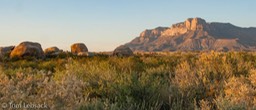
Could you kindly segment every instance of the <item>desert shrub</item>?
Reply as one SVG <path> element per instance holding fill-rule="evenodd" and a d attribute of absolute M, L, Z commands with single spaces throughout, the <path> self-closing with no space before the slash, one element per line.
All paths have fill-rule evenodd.
<path fill-rule="evenodd" d="M 168 104 L 167 100 L 163 100 L 162 98 L 167 98 L 160 94 L 168 95 L 164 89 L 168 87 L 168 72 L 164 69 L 168 67 L 162 67 L 156 70 L 156 68 L 144 68 L 148 70 L 145 70 L 144 72 L 133 65 L 144 65 L 140 62 L 134 62 L 140 59 L 132 58 L 133 57 L 123 58 L 114 57 L 108 60 L 98 58 L 94 58 L 94 60 L 90 60 L 88 59 L 82 63 L 73 59 L 68 63 L 66 65 L 64 70 L 57 70 L 52 78 L 56 81 L 63 79 L 67 74 L 71 74 L 76 76 L 81 80 L 82 80 L 88 84 L 88 86 L 84 92 L 86 94 L 88 94 L 88 99 L 99 99 L 97 98 L 109 100 L 111 103 L 115 104 L 119 107 L 125 108 L 129 108 L 128 101 L 132 105 L 149 107 L 156 106 L 156 104 L 164 104 L 162 103 Z M 124 67 L 128 65 L 110 64 L 114 62 L 112 60 L 117 61 L 115 60 L 133 63 L 128 67 L 130 68 Z M 141 101 L 145 104 L 140 105 Z M 157 105 L 161 107 L 163 105 Z M 163 71 L 161 72 L 157 70 Z"/>
<path fill-rule="evenodd" d="M 127 99 L 127 100 L 125 104 L 119 106 L 118 103 L 112 103 L 108 100 L 92 100 L 87 102 L 89 103 L 84 103 L 84 105 L 80 106 L 79 110 L 160 110 L 161 108 L 162 107 L 158 105 L 162 105 L 158 103 L 157 102 L 152 105 L 147 105 L 149 104 L 145 101 L 141 102 L 142 103 L 137 103 L 131 102 L 132 100 Z"/>
<path fill-rule="evenodd" d="M 256 90 L 253 86 L 248 78 L 244 77 L 233 77 L 229 79 L 228 79 L 225 85 L 225 90 L 223 94 L 216 98 L 216 104 L 218 109 L 225 109 L 223 110 L 232 109 L 256 109 Z"/>
<path fill-rule="evenodd" d="M 194 103 L 195 99 L 197 101 L 203 98 L 204 98 L 205 88 L 203 85 L 202 81 L 198 75 L 196 70 L 192 68 L 188 62 L 186 61 L 184 62 L 183 62 L 176 67 L 175 75 L 174 78 L 171 78 L 170 87 L 170 95 L 171 99 L 170 103 L 174 110 L 175 109 L 194 109 Z"/>
<path fill-rule="evenodd" d="M 16 60 L 18 61 L 14 61 L 10 63 L 6 64 L 7 68 L 14 68 L 12 69 L 21 68 L 37 68 L 38 67 L 38 63 L 40 62 L 36 61 L 22 60 Z"/>
<path fill-rule="evenodd" d="M 229 52 L 225 53 L 213 52 L 185 52 L 163 53 L 141 55 L 137 55 L 129 57 L 116 57 L 104 55 L 96 55 L 93 57 L 80 57 L 67 53 L 57 57 L 42 59 L 34 59 L 6 60 L 0 64 L 0 103 L 11 101 L 16 103 L 25 102 L 46 103 L 50 109 L 84 109 L 88 110 L 93 109 L 120 110 L 120 109 L 131 110 L 139 110 L 143 109 L 156 110 L 199 109 L 203 109 L 207 110 L 214 109 L 255 109 L 256 97 L 255 99 L 256 77 L 256 54 L 247 52 Z"/>
<path fill-rule="evenodd" d="M 76 76 L 72 75 L 65 76 L 61 81 L 57 82 L 50 79 L 47 75 L 52 73 L 46 73 L 38 71 L 38 74 L 31 74 L 27 75 L 27 74 L 21 72 L 17 73 L 15 77 L 9 78 L 4 74 L 3 75 L 1 70 L 0 79 L 1 77 L 0 84 L 1 89 L 0 94 L 0 103 L 7 103 L 12 102 L 18 104 L 22 102 L 24 103 L 28 103 L 43 104 L 47 105 L 47 109 L 73 109 L 78 108 L 81 104 L 82 103 L 86 101 L 87 96 L 83 94 L 84 88 L 86 88 L 87 84 L 76 78 Z"/>
<path fill-rule="evenodd" d="M 65 69 L 65 64 L 69 63 L 67 61 L 67 59 L 63 59 L 57 58 L 56 59 L 41 61 L 37 64 L 39 66 L 35 69 L 48 71 L 55 72 L 57 70 L 61 70 Z"/>
<path fill-rule="evenodd" d="M 199 107 L 197 103 L 194 104 L 196 105 L 194 105 L 196 110 L 212 110 L 213 109 L 212 105 L 209 101 L 202 99 L 204 100 L 200 100 L 199 103 Z"/>
<path fill-rule="evenodd" d="M 144 71 L 144 67 L 142 62 L 141 59 L 136 56 L 131 56 L 133 57 L 113 57 L 109 58 L 109 64 L 116 68 L 118 70 L 116 71 L 123 72 L 139 71 L 138 72 Z"/>
<path fill-rule="evenodd" d="M 39 59 L 35 60 L 29 60 L 25 59 L 13 61 L 3 62 L 5 63 L 1 66 L 6 70 L 11 69 L 15 70 L 16 69 L 22 68 L 23 69 L 30 68 L 40 70 L 50 71 L 54 72 L 57 69 L 64 69 L 65 64 L 67 63 L 67 59 L 55 58 L 56 59 L 37 60 Z"/>
<path fill-rule="evenodd" d="M 256 69 L 252 69 L 250 72 L 250 76 L 249 77 L 250 82 L 254 88 L 255 86 L 256 88 Z"/>
<path fill-rule="evenodd" d="M 186 106 L 186 109 L 194 109 L 198 106 L 215 109 L 219 107 L 220 110 L 219 103 L 226 103 L 228 98 L 224 96 L 222 102 L 215 99 L 222 100 L 218 98 L 228 91 L 227 86 L 227 79 L 235 78 L 246 77 L 250 75 L 250 77 L 254 77 L 254 75 L 250 73 L 255 67 L 254 64 L 254 59 L 249 59 L 245 57 L 249 55 L 249 58 L 254 58 L 253 54 L 247 53 L 249 54 L 237 52 L 223 53 L 213 52 L 200 53 L 197 58 L 193 56 L 193 60 L 186 59 L 180 62 L 175 68 L 174 73 L 170 77 L 170 89 L 169 91 L 171 99 L 170 100 L 170 104 L 173 109 L 185 109 L 184 106 Z M 239 86 L 245 86 L 248 90 L 253 85 L 246 86 L 247 83 L 243 83 Z M 253 106 L 249 104 L 244 104 L 246 108 L 246 106 Z M 252 103 L 252 100 L 248 101 L 245 103 Z M 235 87 L 230 94 L 235 92 Z M 234 103 L 229 106 L 233 106 L 236 108 Z M 240 93 L 246 95 L 244 91 Z M 249 90 L 254 94 L 253 90 Z M 220 102 L 217 104 L 214 102 Z M 233 87 L 233 85 L 229 87 Z M 240 81 L 236 82 L 237 83 Z"/>
<path fill-rule="evenodd" d="M 149 100 L 146 98 L 155 97 L 159 95 L 156 91 L 162 86 L 160 86 L 163 81 L 159 80 L 160 77 L 155 76 L 150 73 L 138 73 L 136 69 L 131 72 L 124 70 L 120 72 L 121 64 L 119 68 L 108 63 L 112 61 L 105 60 L 100 62 L 96 61 L 88 61 L 81 65 L 78 65 L 81 63 L 73 62 L 72 65 L 67 65 L 68 67 L 67 71 L 68 70 L 70 70 L 79 76 L 85 81 L 89 83 L 91 86 L 90 90 L 88 90 L 88 93 L 95 95 L 94 96 L 106 98 L 111 99 L 111 101 L 118 102 L 120 106 L 121 105 L 125 103 L 126 99 L 129 98 L 138 103 L 139 102 L 145 100 Z M 132 60 L 128 58 L 129 59 L 120 59 L 123 60 Z M 166 87 L 169 85 L 165 85 Z"/>
<path fill-rule="evenodd" d="M 254 65 L 256 61 L 255 62 L 255 58 L 251 53 L 237 52 L 230 52 L 226 54 L 225 53 L 225 57 L 224 55 L 226 61 L 231 67 L 230 71 L 231 69 L 233 74 L 233 75 L 237 76 L 244 75 L 244 76 L 248 75 L 248 74 L 250 70 L 251 69 L 256 66 L 256 65 Z"/>

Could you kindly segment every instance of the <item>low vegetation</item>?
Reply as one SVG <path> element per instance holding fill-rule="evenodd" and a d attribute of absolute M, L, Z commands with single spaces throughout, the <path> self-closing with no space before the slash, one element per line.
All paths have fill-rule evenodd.
<path fill-rule="evenodd" d="M 20 59 L 18 60 L 2 59 L 0 69 L 0 104 L 5 103 L 19 103 L 23 102 L 28 103 L 46 104 L 49 109 L 64 109 L 69 110 L 73 109 L 84 110 L 148 110 L 183 110 L 198 109 L 207 110 L 218 109 L 222 110 L 237 109 L 247 109 L 251 110 L 256 109 L 256 54 L 248 52 L 230 52 L 226 53 L 212 52 L 177 52 L 165 54 L 147 54 L 145 55 L 139 54 L 129 57 L 118 57 L 102 55 L 96 55 L 92 57 L 78 57 L 70 55 L 63 55 L 53 58 L 48 58 L 39 60 L 32 58 Z"/>

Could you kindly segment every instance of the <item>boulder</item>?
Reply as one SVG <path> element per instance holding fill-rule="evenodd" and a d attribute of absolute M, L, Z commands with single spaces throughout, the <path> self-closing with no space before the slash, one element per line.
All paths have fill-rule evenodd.
<path fill-rule="evenodd" d="M 94 56 L 94 54 L 90 52 L 80 52 L 76 55 L 79 56 L 85 56 L 90 57 Z"/>
<path fill-rule="evenodd" d="M 14 48 L 16 46 L 9 46 L 7 47 L 0 47 L 0 55 L 1 57 L 5 56 L 9 56 L 11 52 Z"/>
<path fill-rule="evenodd" d="M 46 48 L 44 51 L 45 56 L 56 56 L 60 54 L 61 50 L 57 47 L 48 47 L 50 48 Z"/>
<path fill-rule="evenodd" d="M 116 56 L 132 56 L 133 55 L 133 51 L 128 47 L 124 45 L 122 45 L 118 47 L 114 50 L 113 55 Z"/>
<path fill-rule="evenodd" d="M 75 55 L 78 55 L 78 53 L 83 52 L 88 52 L 88 50 L 85 44 L 81 43 L 76 43 L 72 45 L 71 46 L 71 53 Z"/>
<path fill-rule="evenodd" d="M 80 52 L 76 55 L 79 56 L 88 56 L 90 54 L 87 52 Z"/>
<path fill-rule="evenodd" d="M 27 42 L 23 42 L 19 44 L 19 45 L 14 48 L 10 55 L 11 58 L 15 58 L 16 57 L 20 58 L 27 57 L 31 57 L 42 58 L 44 57 L 44 53 L 40 44 L 35 42 L 31 42 L 25 41 Z"/>

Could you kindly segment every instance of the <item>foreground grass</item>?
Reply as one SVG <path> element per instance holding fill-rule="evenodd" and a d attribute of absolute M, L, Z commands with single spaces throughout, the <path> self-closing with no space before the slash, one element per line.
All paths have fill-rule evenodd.
<path fill-rule="evenodd" d="M 140 110 L 144 109 L 151 110 L 167 110 L 172 109 L 176 110 L 185 109 L 225 109 L 256 109 L 256 53 L 236 52 L 222 53 L 210 52 L 208 53 L 174 53 L 166 55 L 140 55 L 129 57 L 111 57 L 105 56 L 83 57 L 76 57 L 72 56 L 66 57 L 53 58 L 42 60 L 28 59 L 30 60 L 18 60 L 14 61 L 8 60 L 3 61 L 0 68 L 0 103 L 9 103 L 7 102 L 19 103 L 23 102 L 28 103 L 45 103 L 49 109 L 71 109 L 92 110 L 96 109 L 100 110 L 104 109 L 109 110 Z"/>

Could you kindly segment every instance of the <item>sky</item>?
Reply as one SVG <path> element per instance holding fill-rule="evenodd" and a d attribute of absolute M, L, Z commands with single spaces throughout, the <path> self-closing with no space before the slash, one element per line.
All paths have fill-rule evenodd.
<path fill-rule="evenodd" d="M 139 36 L 140 33 L 146 29 L 152 29 L 161 26 L 169 27 L 173 24 L 185 21 L 187 18 L 200 17 L 204 19 L 208 22 L 228 22 L 240 27 L 256 27 L 256 16 L 255 12 L 256 8 L 256 0 L 175 0 L 0 0 L 0 47 L 3 46 L 17 45 L 24 41 L 31 41 L 40 43 L 44 49 L 48 47 L 56 46 L 64 50 L 70 50 L 70 45 L 80 42 L 85 44 L 88 47 L 89 51 L 95 52 L 104 51 L 112 51 L 118 46 L 126 43 Z"/>

